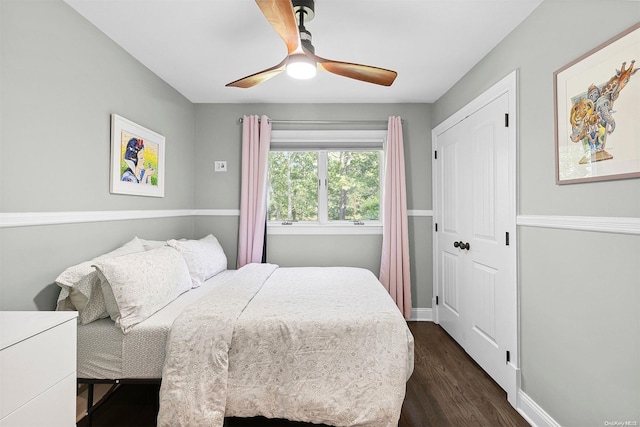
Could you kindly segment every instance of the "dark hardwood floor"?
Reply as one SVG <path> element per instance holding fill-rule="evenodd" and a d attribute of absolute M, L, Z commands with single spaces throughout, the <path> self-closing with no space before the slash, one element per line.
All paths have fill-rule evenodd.
<path fill-rule="evenodd" d="M 484 426 L 488 427 L 507 426 L 530 426 L 525 420 L 507 401 L 506 394 L 465 352 L 440 326 L 430 322 L 408 322 L 415 339 L 414 362 L 414 371 L 407 385 L 407 390 L 398 427 L 411 427 Z"/>
<path fill-rule="evenodd" d="M 407 391 L 398 427 L 496 426 L 525 426 L 529 425 L 508 403 L 504 392 L 438 325 L 430 322 L 408 322 L 415 339 L 415 366 L 413 374 L 407 384 Z M 143 427 L 154 426 L 158 409 L 158 385 L 122 385 L 93 415 L 93 427 Z M 227 418 L 224 427 L 298 427 L 319 425 L 261 418 L 243 419 L 239 418 Z M 78 426 L 88 426 L 85 419 L 79 422 Z"/>

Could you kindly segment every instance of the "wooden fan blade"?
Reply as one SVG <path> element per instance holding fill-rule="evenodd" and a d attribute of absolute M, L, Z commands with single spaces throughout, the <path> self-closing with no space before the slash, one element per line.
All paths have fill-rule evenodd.
<path fill-rule="evenodd" d="M 257 4 L 268 21 L 274 29 L 280 36 L 286 44 L 288 51 L 288 55 L 298 50 L 301 44 L 299 32 L 291 0 L 256 0 Z"/>
<path fill-rule="evenodd" d="M 320 67 L 326 71 L 342 76 L 370 83 L 386 86 L 391 86 L 397 76 L 397 72 L 390 70 L 372 66 L 330 60 L 322 58 L 304 49 L 305 54 L 314 59 Z"/>
<path fill-rule="evenodd" d="M 226 87 L 230 87 L 249 88 L 264 82 L 274 77 L 286 69 L 286 57 L 282 62 L 275 66 L 232 82 L 225 85 Z"/>

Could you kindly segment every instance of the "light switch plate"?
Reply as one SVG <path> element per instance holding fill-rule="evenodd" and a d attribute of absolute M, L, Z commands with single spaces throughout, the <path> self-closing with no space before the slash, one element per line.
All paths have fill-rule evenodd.
<path fill-rule="evenodd" d="M 225 161 L 215 161 L 214 164 L 214 168 L 216 172 L 226 172 L 227 170 L 227 162 Z"/>

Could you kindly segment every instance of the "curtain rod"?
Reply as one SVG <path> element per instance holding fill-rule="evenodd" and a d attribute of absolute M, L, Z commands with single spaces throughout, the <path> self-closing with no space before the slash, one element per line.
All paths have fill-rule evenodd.
<path fill-rule="evenodd" d="M 269 119 L 269 122 L 273 124 L 381 124 L 385 125 L 389 124 L 387 120 L 279 120 Z M 238 119 L 238 123 L 243 123 L 243 119 L 242 117 Z M 404 119 L 401 119 L 401 122 L 404 123 Z"/>

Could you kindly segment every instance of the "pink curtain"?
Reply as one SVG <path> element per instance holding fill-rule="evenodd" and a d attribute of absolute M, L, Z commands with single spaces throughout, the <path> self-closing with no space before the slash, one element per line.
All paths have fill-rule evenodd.
<path fill-rule="evenodd" d="M 411 298 L 408 228 L 406 197 L 405 168 L 403 143 L 402 122 L 401 117 L 390 117 L 388 123 L 388 130 L 385 171 L 385 182 L 383 208 L 383 237 L 380 276 L 380 281 L 388 291 L 406 319 L 410 318 L 412 305 Z"/>
<path fill-rule="evenodd" d="M 260 118 L 255 115 L 243 117 L 241 199 L 237 267 L 239 268 L 250 263 L 261 262 L 263 253 L 266 215 L 268 171 L 267 167 L 271 136 L 271 126 L 268 117 L 264 115 Z"/>

